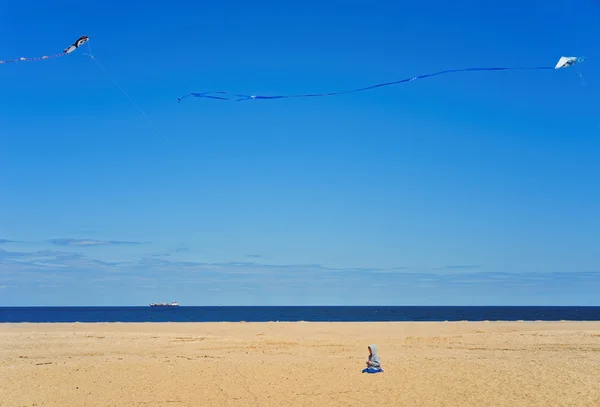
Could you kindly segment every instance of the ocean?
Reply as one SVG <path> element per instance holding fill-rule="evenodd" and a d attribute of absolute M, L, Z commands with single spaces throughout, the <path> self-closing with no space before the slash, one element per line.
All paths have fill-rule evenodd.
<path fill-rule="evenodd" d="M 285 322 L 301 321 L 326 322 L 417 321 L 558 321 L 562 320 L 583 321 L 600 321 L 600 307 L 526 306 L 394 306 L 225 306 L 203 306 L 155 307 L 143 306 L 141 307 L 0 307 L 0 323 L 40 322 L 45 323 L 100 322 L 264 322 L 276 321 Z"/>

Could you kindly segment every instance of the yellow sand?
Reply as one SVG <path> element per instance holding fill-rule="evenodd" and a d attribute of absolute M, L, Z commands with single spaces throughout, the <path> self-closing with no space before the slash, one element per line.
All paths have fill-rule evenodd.
<path fill-rule="evenodd" d="M 87 406 L 257 406 L 261 407 L 280 406 L 411 406 L 528 406 L 600 406 L 600 323 L 561 322 L 461 323 L 242 323 L 128 324 L 0 324 L 0 405 L 13 407 L 32 406 L 82 407 Z M 361 374 L 367 357 L 369 342 L 378 344 L 385 373 L 373 375 Z"/>

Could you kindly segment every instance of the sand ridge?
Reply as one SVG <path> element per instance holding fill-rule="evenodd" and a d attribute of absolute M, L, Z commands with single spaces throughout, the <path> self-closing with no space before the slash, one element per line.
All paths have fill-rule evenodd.
<path fill-rule="evenodd" d="M 600 322 L 401 322 L 397 323 L 150 323 L 0 324 L 0 406 L 274 406 L 591 406 L 600 405 Z M 384 374 L 370 375 L 360 373 L 366 361 L 368 343 L 378 343 Z"/>

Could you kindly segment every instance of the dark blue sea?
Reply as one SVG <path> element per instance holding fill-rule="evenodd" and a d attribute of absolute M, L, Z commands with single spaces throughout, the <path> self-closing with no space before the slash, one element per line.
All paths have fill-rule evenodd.
<path fill-rule="evenodd" d="M 396 306 L 392 307 L 374 306 L 243 306 L 203 307 L 185 306 L 164 308 L 144 306 L 145 307 L 0 307 L 0 323 L 43 322 L 49 323 L 68 322 L 237 322 L 241 321 L 252 322 L 287 321 L 356 322 L 393 321 L 506 321 L 558 321 L 563 320 L 586 321 L 600 321 L 600 307 L 586 307 L 516 306 L 512 307 L 484 306 Z"/>

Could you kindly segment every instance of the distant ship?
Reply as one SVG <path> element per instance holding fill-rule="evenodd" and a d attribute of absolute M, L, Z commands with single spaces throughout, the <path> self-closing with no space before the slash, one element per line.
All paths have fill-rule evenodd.
<path fill-rule="evenodd" d="M 178 307 L 179 305 L 179 303 L 175 301 L 176 302 L 166 303 L 151 303 L 150 306 L 153 307 Z"/>

